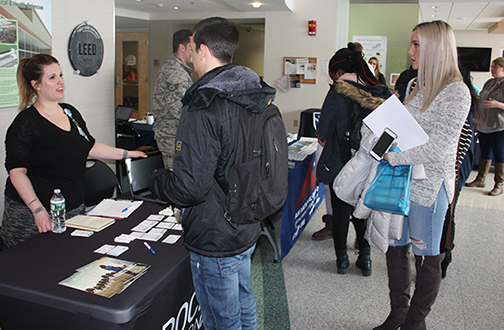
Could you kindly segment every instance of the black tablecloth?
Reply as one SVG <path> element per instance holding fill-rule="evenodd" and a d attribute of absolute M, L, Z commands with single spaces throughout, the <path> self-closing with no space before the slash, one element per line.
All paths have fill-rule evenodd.
<path fill-rule="evenodd" d="M 105 244 L 119 245 L 113 239 L 121 233 L 130 233 L 131 228 L 150 215 L 166 207 L 146 202 L 127 219 L 117 220 L 115 224 L 87 238 L 69 236 L 74 229 L 70 228 L 63 234 L 48 233 L 39 235 L 5 251 L 0 253 L 0 325 L 3 330 L 18 329 L 159 329 L 172 321 L 174 330 L 176 322 L 201 323 L 199 306 L 194 295 L 189 262 L 189 254 L 183 246 L 182 239 L 172 245 L 159 242 L 148 242 L 157 254 L 152 254 L 139 239 L 128 244 L 130 249 L 116 258 L 123 260 L 141 262 L 152 265 L 148 271 L 120 294 L 107 298 L 59 285 L 58 282 L 72 275 L 77 269 L 103 256 L 92 251 Z M 173 231 L 169 233 L 181 233 Z"/>

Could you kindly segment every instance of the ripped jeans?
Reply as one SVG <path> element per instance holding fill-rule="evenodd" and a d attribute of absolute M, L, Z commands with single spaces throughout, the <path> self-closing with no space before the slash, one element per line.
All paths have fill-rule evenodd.
<path fill-rule="evenodd" d="M 443 182 L 435 202 L 430 207 L 426 207 L 411 201 L 409 216 L 404 218 L 403 232 L 401 240 L 396 240 L 393 245 L 398 246 L 402 246 L 406 245 L 411 241 L 414 254 L 420 256 L 435 256 L 440 254 L 440 245 L 444 221 L 449 203 L 445 187 Z"/>

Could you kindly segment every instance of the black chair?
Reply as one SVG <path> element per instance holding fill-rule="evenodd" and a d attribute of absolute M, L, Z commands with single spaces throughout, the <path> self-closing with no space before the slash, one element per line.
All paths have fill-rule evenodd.
<path fill-rule="evenodd" d="M 100 160 L 88 159 L 86 163 L 86 167 L 84 172 L 85 188 L 85 199 L 84 203 L 86 207 L 98 204 L 102 199 L 112 197 L 115 189 L 117 188 L 117 195 L 122 194 L 122 190 L 115 173 L 113 171 L 109 166 Z"/>
<path fill-rule="evenodd" d="M 129 123 L 121 123 L 123 124 L 116 123 L 116 147 L 119 148 L 129 150 L 134 150 L 138 147 L 142 145 L 141 137 L 137 130 Z"/>

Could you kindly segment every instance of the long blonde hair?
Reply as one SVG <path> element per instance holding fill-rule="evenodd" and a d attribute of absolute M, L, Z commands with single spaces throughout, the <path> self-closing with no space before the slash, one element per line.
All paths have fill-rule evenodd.
<path fill-rule="evenodd" d="M 23 110 L 33 103 L 36 98 L 36 91 L 31 84 L 32 79 L 33 80 L 39 83 L 43 75 L 44 67 L 54 63 L 59 64 L 57 59 L 50 55 L 46 54 L 38 54 L 30 58 L 24 58 L 19 61 L 17 72 L 17 81 L 19 92 L 20 103 L 19 104 L 19 111 Z"/>
<path fill-rule="evenodd" d="M 463 80 L 458 67 L 458 61 L 455 35 L 450 25 L 443 21 L 434 21 L 419 24 L 412 30 L 417 32 L 420 45 L 419 61 L 417 83 L 413 91 L 403 103 L 408 104 L 421 88 L 423 92 L 421 111 L 425 111 L 430 105 L 438 94 L 448 85 L 454 82 Z"/>

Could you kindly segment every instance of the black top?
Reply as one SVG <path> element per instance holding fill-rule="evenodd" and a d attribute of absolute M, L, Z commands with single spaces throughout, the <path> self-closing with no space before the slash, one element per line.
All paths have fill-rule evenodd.
<path fill-rule="evenodd" d="M 378 79 L 377 79 L 381 84 L 386 85 L 386 80 L 384 75 L 382 75 L 384 74 L 380 72 Z"/>
<path fill-rule="evenodd" d="M 400 96 L 399 99 L 403 102 L 405 98 L 407 85 L 411 79 L 417 77 L 417 70 L 413 69 L 411 65 L 410 68 L 402 72 L 397 80 L 395 84 L 395 90 L 399 92 Z"/>
<path fill-rule="evenodd" d="M 84 202 L 85 191 L 83 176 L 86 160 L 95 140 L 90 134 L 80 113 L 72 105 L 61 103 L 61 108 L 70 110 L 74 118 L 87 135 L 89 141 L 79 133 L 75 123 L 70 120 L 70 131 L 64 131 L 40 115 L 34 106 L 29 107 L 18 114 L 8 129 L 5 142 L 6 148 L 6 158 L 5 165 L 8 172 L 15 168 L 26 168 L 28 176 L 37 196 L 43 205 L 49 210 L 50 199 L 54 189 L 59 188 L 66 200 L 66 210 L 72 210 Z M 8 177 L 5 189 L 5 195 L 16 201 L 24 204 Z"/>

